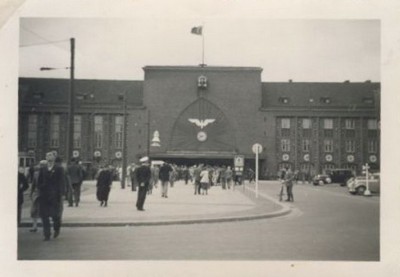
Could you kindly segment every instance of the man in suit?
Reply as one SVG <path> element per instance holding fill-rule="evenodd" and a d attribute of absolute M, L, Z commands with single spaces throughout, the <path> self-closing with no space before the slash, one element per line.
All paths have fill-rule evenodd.
<path fill-rule="evenodd" d="M 173 170 L 172 168 L 169 164 L 164 162 L 161 166 L 160 168 L 159 175 L 160 181 L 161 181 L 162 197 L 167 198 L 168 198 L 168 182 L 170 182 L 170 174 L 171 174 Z"/>
<path fill-rule="evenodd" d="M 144 211 L 144 208 L 143 208 L 149 184 L 151 177 L 151 171 L 149 165 L 149 158 L 147 157 L 142 157 L 144 158 L 140 159 L 141 165 L 140 167 L 136 169 L 136 174 L 139 188 L 138 192 L 138 196 L 136 206 L 138 211 Z"/>
<path fill-rule="evenodd" d="M 59 236 L 61 225 L 61 219 L 63 207 L 63 201 L 62 199 L 64 191 L 65 181 L 65 173 L 63 168 L 59 165 L 55 163 L 55 156 L 53 152 L 46 153 L 47 167 L 41 168 L 39 173 L 37 186 L 40 194 L 39 211 L 43 226 L 44 240 L 49 241 L 51 236 L 50 225 L 50 216 L 53 220 L 54 238 Z"/>
<path fill-rule="evenodd" d="M 67 170 L 69 175 L 72 189 L 72 197 L 76 207 L 78 207 L 80 200 L 81 189 L 81 185 L 83 180 L 83 171 L 81 167 L 74 158 L 71 158 L 71 163 Z M 72 206 L 72 200 L 68 205 Z"/>

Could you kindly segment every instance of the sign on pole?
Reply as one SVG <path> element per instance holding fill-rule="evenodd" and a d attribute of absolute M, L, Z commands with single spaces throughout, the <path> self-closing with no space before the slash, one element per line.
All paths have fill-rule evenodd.
<path fill-rule="evenodd" d="M 237 167 L 244 167 L 244 156 L 242 155 L 235 155 L 234 160 L 234 166 Z"/>
<path fill-rule="evenodd" d="M 258 162 L 259 158 L 258 156 L 262 151 L 262 145 L 258 143 L 256 143 L 252 146 L 252 150 L 254 154 L 255 152 L 255 171 L 256 189 L 256 198 L 258 198 L 258 183 L 259 167 Z"/>
<path fill-rule="evenodd" d="M 365 170 L 366 178 L 366 190 L 364 192 L 364 196 L 371 196 L 371 193 L 369 189 L 369 168 L 370 168 L 368 164 L 367 162 L 362 168 L 364 173 Z"/>

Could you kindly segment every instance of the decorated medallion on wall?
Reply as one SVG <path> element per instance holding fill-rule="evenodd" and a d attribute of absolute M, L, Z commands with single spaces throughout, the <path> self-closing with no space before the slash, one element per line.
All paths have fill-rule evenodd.
<path fill-rule="evenodd" d="M 222 111 L 214 104 L 202 97 L 201 97 L 188 106 L 179 116 L 174 125 L 170 141 L 168 150 L 173 151 L 227 151 L 231 152 L 235 151 L 235 135 L 229 121 Z"/>
<path fill-rule="evenodd" d="M 282 160 L 285 161 L 289 161 L 290 157 L 289 154 L 283 154 L 282 156 Z"/>
<path fill-rule="evenodd" d="M 303 156 L 303 160 L 307 162 L 311 161 L 310 160 L 310 154 L 306 154 Z"/>
<path fill-rule="evenodd" d="M 372 155 L 369 157 L 369 161 L 372 163 L 376 163 L 377 161 L 377 156 L 376 155 Z"/>
<path fill-rule="evenodd" d="M 74 150 L 72 154 L 72 155 L 74 158 L 78 158 L 80 154 L 78 150 Z"/>
<path fill-rule="evenodd" d="M 353 163 L 355 159 L 354 156 L 355 155 L 349 155 L 347 156 L 347 160 L 349 163 Z"/>
<path fill-rule="evenodd" d="M 330 154 L 328 154 L 325 156 L 325 160 L 328 162 L 332 162 L 333 158 L 334 157 Z"/>

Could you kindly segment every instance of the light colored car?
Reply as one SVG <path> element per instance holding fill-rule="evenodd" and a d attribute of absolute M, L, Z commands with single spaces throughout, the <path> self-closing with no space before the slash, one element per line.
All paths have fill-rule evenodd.
<path fill-rule="evenodd" d="M 358 176 L 356 177 L 350 178 L 347 182 L 347 186 L 350 193 L 353 194 L 363 195 L 366 189 L 367 189 L 366 182 L 366 176 Z M 373 174 L 369 174 L 368 183 L 369 189 L 371 193 L 380 193 L 380 173 L 371 173 Z"/>

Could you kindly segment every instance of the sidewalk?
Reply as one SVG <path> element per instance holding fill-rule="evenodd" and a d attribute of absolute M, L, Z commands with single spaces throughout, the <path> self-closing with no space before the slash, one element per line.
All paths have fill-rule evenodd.
<path fill-rule="evenodd" d="M 78 227 L 101 226 L 165 225 L 170 224 L 182 224 L 205 223 L 259 219 L 285 215 L 291 212 L 290 207 L 264 194 L 256 198 L 254 191 L 254 184 L 250 185 L 246 182 L 246 189 L 241 186 L 236 186 L 234 190 L 224 190 L 219 186 L 213 187 L 208 191 L 208 195 L 194 195 L 194 188 L 192 184 L 185 185 L 183 181 L 175 182 L 174 187 L 168 189 L 168 198 L 162 198 L 160 184 L 154 189 L 152 195 L 147 195 L 144 207 L 146 211 L 142 212 L 136 210 L 136 205 L 137 192 L 131 191 L 131 186 L 121 190 L 120 182 L 114 182 L 109 196 L 108 207 L 100 207 L 99 203 L 96 198 L 96 187 L 94 181 L 88 181 L 83 184 L 83 190 L 79 207 L 68 207 L 67 202 L 64 203 L 63 226 Z M 22 227 L 31 227 L 30 210 L 29 205 L 25 205 L 22 212 Z"/>

